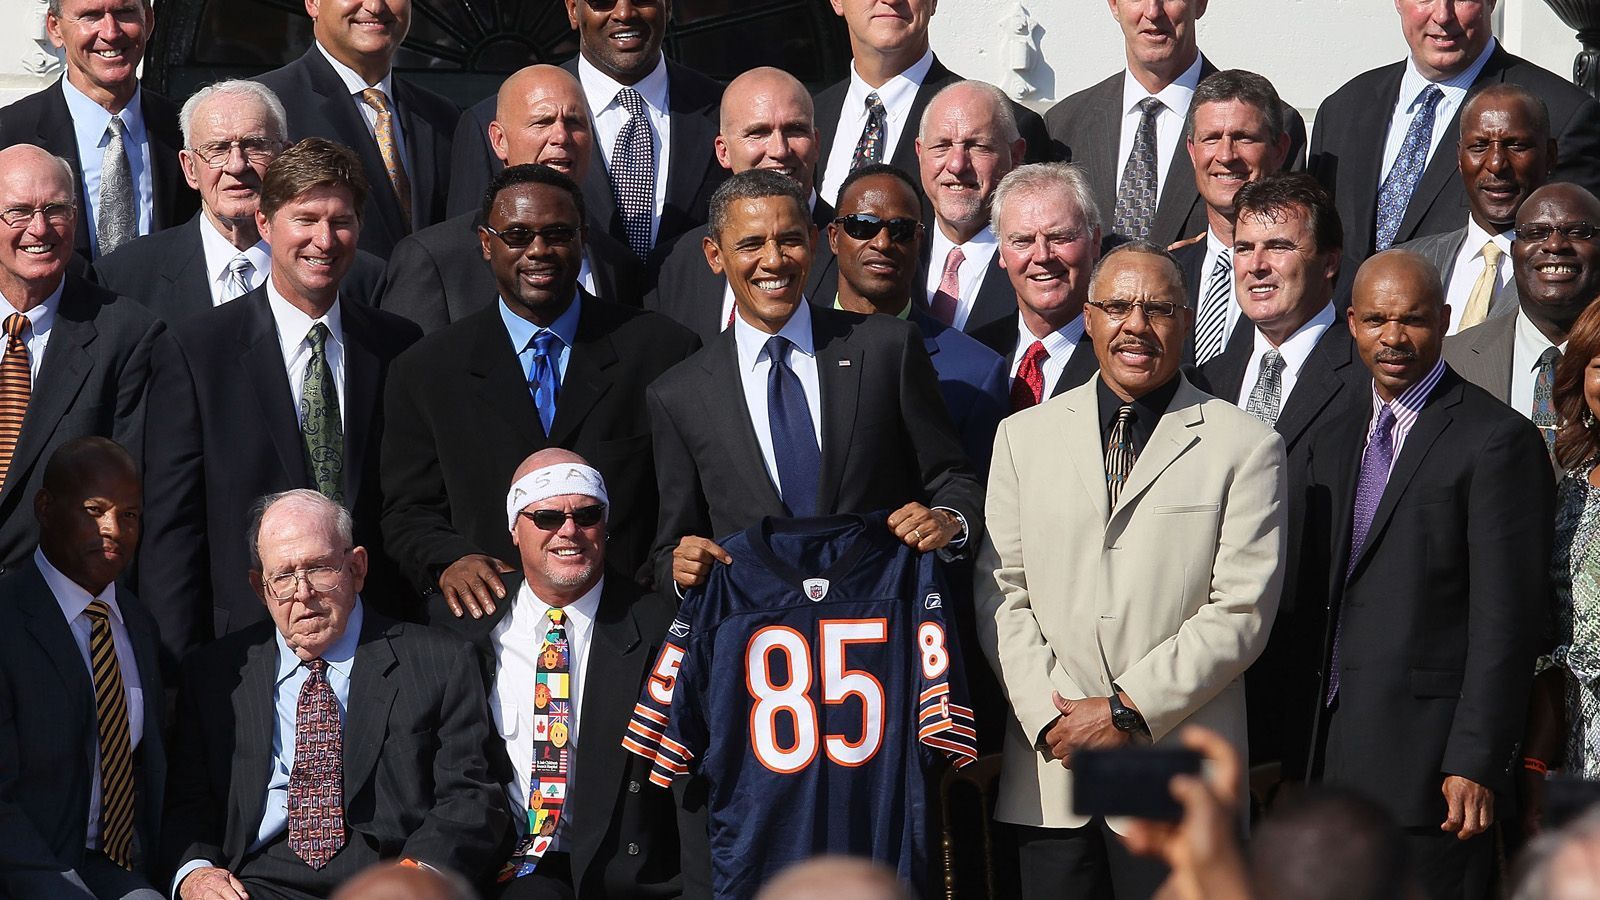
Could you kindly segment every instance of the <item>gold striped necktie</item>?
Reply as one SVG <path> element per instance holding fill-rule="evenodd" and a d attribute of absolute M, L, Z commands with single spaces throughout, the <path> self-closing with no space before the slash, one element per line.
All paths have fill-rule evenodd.
<path fill-rule="evenodd" d="M 412 201 L 409 180 L 404 169 L 395 135 L 393 117 L 386 95 L 378 88 L 367 88 L 360 92 L 361 99 L 377 113 L 375 135 L 379 150 L 390 182 L 394 190 L 402 212 L 406 231 L 410 231 L 412 223 Z"/>
<path fill-rule="evenodd" d="M 124 869 L 132 869 L 131 853 L 133 833 L 134 797 L 130 728 L 126 694 L 109 623 L 110 609 L 104 601 L 95 598 L 84 611 L 91 619 L 90 652 L 99 734 L 101 791 L 101 843 L 105 856 Z"/>
<path fill-rule="evenodd" d="M 4 355 L 0 359 L 0 486 L 4 485 L 20 434 L 30 398 L 31 385 L 30 355 L 24 336 L 30 324 L 28 317 L 21 312 L 13 312 L 4 320 L 5 342 Z"/>

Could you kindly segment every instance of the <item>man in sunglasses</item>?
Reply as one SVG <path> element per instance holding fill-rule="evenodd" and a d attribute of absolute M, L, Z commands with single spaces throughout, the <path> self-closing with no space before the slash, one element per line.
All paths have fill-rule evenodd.
<path fill-rule="evenodd" d="M 1141 745 L 1176 746 L 1179 726 L 1195 723 L 1217 732 L 1242 752 L 1247 728 L 1242 674 L 1260 652 L 1271 628 L 1283 572 L 1285 467 L 1282 438 L 1230 403 L 1203 394 L 1179 373 L 1184 336 L 1193 321 L 1177 261 L 1162 248 L 1137 240 L 1108 251 L 1094 271 L 1083 321 L 1099 362 L 1099 376 L 1052 401 L 1005 418 L 997 434 L 975 590 L 979 639 L 1003 681 L 1013 714 L 1006 737 L 995 819 L 1013 826 L 1021 857 L 1023 897 L 1153 896 L 1166 875 L 1163 864 L 1126 854 L 1107 820 L 1074 812 L 1072 772 L 1079 751 Z"/>
<path fill-rule="evenodd" d="M 458 617 L 439 594 L 429 600 L 427 621 L 468 638 L 478 653 L 499 738 L 490 762 L 510 801 L 519 839 L 500 872 L 500 886 L 487 894 L 497 900 L 582 896 L 675 897 L 680 895 L 677 815 L 671 793 L 645 788 L 650 762 L 623 749 L 629 710 L 638 698 L 677 610 L 666 596 L 644 592 L 627 573 L 608 570 L 609 499 L 605 479 L 578 454 L 555 447 L 533 453 L 517 467 L 505 497 L 502 521 L 517 549 L 518 572 L 505 575 L 506 599 L 484 618 Z"/>

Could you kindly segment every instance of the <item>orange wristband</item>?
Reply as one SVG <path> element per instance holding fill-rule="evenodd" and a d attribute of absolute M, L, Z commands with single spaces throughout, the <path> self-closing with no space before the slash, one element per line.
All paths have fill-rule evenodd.
<path fill-rule="evenodd" d="M 1525 770 L 1534 772 L 1541 775 L 1548 775 L 1548 764 L 1544 761 L 1531 757 L 1524 757 L 1523 763 Z"/>

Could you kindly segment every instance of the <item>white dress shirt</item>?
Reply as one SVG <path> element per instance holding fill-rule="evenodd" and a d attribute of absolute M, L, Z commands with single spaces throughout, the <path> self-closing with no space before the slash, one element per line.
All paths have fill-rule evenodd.
<path fill-rule="evenodd" d="M 733 327 L 742 388 L 753 428 L 767 471 L 780 496 L 782 488 L 776 462 L 767 401 L 768 373 L 772 364 L 766 352 L 766 343 L 772 336 L 747 323 L 741 316 L 735 316 Z M 786 361 L 804 388 L 814 434 L 820 443 L 820 383 L 808 300 L 802 299 L 797 309 L 778 334 L 793 343 Z"/>
<path fill-rule="evenodd" d="M 369 88 L 378 88 L 385 97 L 392 116 L 392 131 L 402 166 L 413 182 L 411 160 L 409 156 L 406 138 L 393 86 L 393 72 L 388 72 L 377 84 L 367 84 L 364 78 L 335 58 L 319 42 L 313 41 L 314 45 L 332 67 L 352 97 L 352 101 L 360 113 L 369 133 L 376 139 L 378 114 L 361 96 L 362 91 Z M 387 180 L 387 172 L 379 171 L 376 176 Z"/>
<path fill-rule="evenodd" d="M 1519 309 L 1515 315 L 1510 387 L 1507 401 L 1509 406 L 1531 420 L 1532 416 L 1539 357 L 1552 344 Z M 1564 354 L 1566 350 L 1566 341 L 1556 347 Z"/>
<path fill-rule="evenodd" d="M 903 133 L 908 126 L 914 130 L 921 124 L 908 121 L 915 98 L 934 61 L 931 48 L 916 62 L 884 83 L 881 87 L 873 88 L 860 77 L 853 61 L 850 68 L 849 83 L 826 164 L 825 178 L 819 188 L 819 195 L 836 206 L 838 190 L 849 173 L 854 154 L 867 122 L 866 102 L 869 94 L 876 92 L 885 109 L 886 125 L 883 143 L 883 162 L 889 163 Z"/>
<path fill-rule="evenodd" d="M 1116 184 L 1120 185 L 1142 116 L 1137 104 L 1148 96 L 1155 96 L 1164 106 L 1155 116 L 1157 169 L 1157 204 L 1162 196 L 1166 177 L 1175 152 L 1185 152 L 1183 127 L 1190 103 L 1200 80 L 1202 58 L 1198 53 L 1195 61 L 1173 82 L 1153 95 L 1146 91 L 1131 72 L 1125 72 L 1123 82 L 1122 119 L 1118 146 Z"/>
<path fill-rule="evenodd" d="M 325 357 L 334 379 L 342 424 L 347 423 L 345 377 L 341 308 L 337 298 L 324 316 L 314 320 L 288 302 L 281 294 L 272 280 L 268 278 L 266 291 L 280 344 L 295 410 L 298 417 L 303 395 L 303 379 L 312 355 L 308 334 L 314 324 L 321 321 L 327 328 L 330 334 L 325 343 Z"/>
<path fill-rule="evenodd" d="M 962 330 L 972 311 L 977 293 L 998 249 L 998 239 L 991 226 L 986 226 L 968 241 L 960 245 L 964 258 L 958 273 L 959 296 L 952 327 Z M 937 226 L 928 228 L 932 240 L 925 297 L 930 308 L 942 280 L 944 265 L 949 253 L 956 245 Z"/>
<path fill-rule="evenodd" d="M 1281 374 L 1280 412 L 1286 407 L 1299 375 L 1318 342 L 1335 320 L 1335 311 L 1331 301 L 1276 348 L 1259 329 L 1254 330 L 1252 352 L 1246 364 L 1236 405 L 1243 410 L 1260 376 L 1262 355 L 1268 350 L 1276 349 L 1285 363 Z"/>
<path fill-rule="evenodd" d="M 97 595 L 91 595 L 52 565 L 41 550 L 35 549 L 33 559 L 57 603 L 70 629 L 92 683 L 93 666 L 90 651 L 92 621 L 85 611 L 93 599 L 103 600 L 110 609 L 109 626 L 126 697 L 130 745 L 130 750 L 137 749 L 142 739 L 144 720 L 143 694 L 137 661 L 123 615 L 116 599 L 116 586 L 113 582 Z M 99 744 L 94 743 L 94 763 L 87 813 L 86 848 L 98 850 L 101 822 L 101 785 Z M 64 758 L 70 758 L 69 748 L 62 748 Z"/>
<path fill-rule="evenodd" d="M 669 81 L 664 55 L 653 71 L 631 87 L 640 95 L 644 102 L 653 134 L 655 154 L 655 195 L 650 238 L 652 247 L 657 240 L 671 161 L 671 120 L 669 102 Z M 601 155 L 601 162 L 608 172 L 620 133 L 631 116 L 616 97 L 625 86 L 599 70 L 580 54 L 577 63 L 578 77 L 594 124 L 596 145 Z"/>
<path fill-rule="evenodd" d="M 1030 330 L 1019 311 L 1017 323 L 1017 342 L 1009 361 L 1008 387 L 1015 381 L 1022 361 L 1028 349 L 1036 340 L 1042 342 L 1048 355 L 1041 366 L 1044 381 L 1042 393 L 1043 399 L 1053 396 L 1056 385 L 1085 331 L 1084 320 L 1081 313 L 1064 326 L 1039 339 Z"/>
<path fill-rule="evenodd" d="M 1225 245 L 1215 233 L 1208 228 L 1205 242 L 1206 248 L 1200 271 L 1200 284 L 1196 295 L 1197 299 L 1195 315 L 1198 318 L 1211 284 L 1211 275 L 1219 256 L 1225 249 L 1231 251 L 1231 246 Z M 1237 263 L 1234 267 L 1235 275 L 1230 276 L 1231 285 L 1222 341 L 1222 345 L 1225 349 L 1229 340 L 1242 315 L 1242 309 L 1237 297 Z"/>
<path fill-rule="evenodd" d="M 503 739 L 515 778 L 506 788 L 513 811 L 527 811 L 534 749 L 535 686 L 538 654 L 548 627 L 548 605 L 535 595 L 525 580 L 507 613 L 491 632 L 490 641 L 498 667 L 489 698 L 499 735 Z M 574 751 L 568 755 L 567 795 L 550 850 L 562 850 L 563 836 L 570 833 L 573 812 L 572 787 L 577 783 L 575 775 L 576 750 L 582 718 L 582 698 L 594 624 L 604 584 L 604 577 L 579 599 L 563 608 L 569 651 L 569 698 L 572 711 L 567 742 Z M 526 814 L 513 816 L 526 829 Z"/>
<path fill-rule="evenodd" d="M 89 247 L 97 247 L 98 227 L 97 223 L 102 161 L 109 138 L 108 130 L 111 114 L 72 85 L 69 79 L 63 77 L 60 82 L 72 122 L 83 181 L 85 208 L 79 211 L 78 227 L 87 230 Z M 135 187 L 137 235 L 146 235 L 152 230 L 154 197 L 148 134 L 143 120 L 140 87 L 119 114 L 125 126 L 124 147 Z"/>
<path fill-rule="evenodd" d="M 41 366 L 44 358 L 55 316 L 61 300 L 65 283 L 64 279 L 50 296 L 24 313 L 30 321 L 26 342 L 29 355 L 31 384 L 37 385 Z M 14 306 L 0 297 L 0 325 L 16 311 Z M 8 340 L 0 329 L 0 358 L 3 358 Z"/>
<path fill-rule="evenodd" d="M 213 306 L 220 306 L 229 299 L 224 292 L 231 280 L 229 266 L 240 252 L 215 226 L 206 216 L 200 215 L 199 220 L 203 254 L 209 289 Z M 271 265 L 270 246 L 263 240 L 258 240 L 254 246 L 242 252 L 253 266 L 245 278 L 249 289 L 253 290 L 268 280 Z"/>
<path fill-rule="evenodd" d="M 1506 290 L 1515 291 L 1510 254 L 1513 230 L 1491 235 L 1469 216 L 1465 238 L 1454 262 L 1451 272 L 1444 273 L 1448 278 L 1446 301 L 1450 307 L 1450 322 L 1447 334 L 1454 334 L 1461 330 L 1461 323 L 1470 295 L 1485 267 L 1486 262 L 1482 252 L 1485 244 L 1492 240 L 1500 249 L 1501 255 L 1497 260 L 1496 284 L 1490 299 L 1491 309 Z"/>
<path fill-rule="evenodd" d="M 1408 57 L 1384 144 L 1384 151 L 1378 184 L 1383 184 L 1398 157 L 1412 119 L 1421 108 L 1421 93 L 1432 83 L 1441 89 L 1442 96 L 1435 108 L 1434 121 L 1427 159 L 1431 160 L 1444 134 L 1449 128 L 1467 93 L 1496 47 L 1496 41 L 1492 36 L 1482 54 L 1464 71 L 1445 81 L 1432 82 L 1417 70 L 1414 59 Z M 1453 148 L 1447 148 L 1447 152 L 1453 152 Z"/>

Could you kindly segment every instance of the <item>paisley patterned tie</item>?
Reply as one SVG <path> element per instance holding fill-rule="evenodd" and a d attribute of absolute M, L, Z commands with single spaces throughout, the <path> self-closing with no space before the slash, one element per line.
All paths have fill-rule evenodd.
<path fill-rule="evenodd" d="M 325 355 L 326 343 L 329 333 L 325 325 L 319 322 L 313 325 L 306 338 L 312 351 L 303 376 L 300 416 L 307 455 L 308 473 L 316 490 L 335 502 L 343 505 L 343 460 L 344 436 L 335 381 Z"/>

